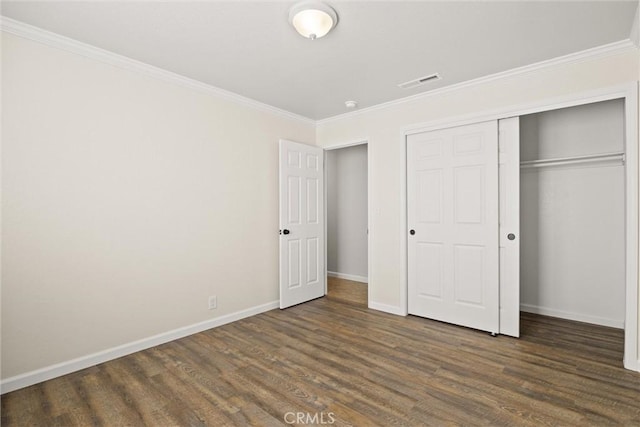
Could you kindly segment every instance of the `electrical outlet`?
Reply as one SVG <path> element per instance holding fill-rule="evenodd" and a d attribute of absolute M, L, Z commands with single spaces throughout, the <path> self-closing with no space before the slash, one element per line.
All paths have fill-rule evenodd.
<path fill-rule="evenodd" d="M 210 296 L 208 300 L 208 306 L 209 310 L 212 310 L 217 308 L 217 296 Z"/>

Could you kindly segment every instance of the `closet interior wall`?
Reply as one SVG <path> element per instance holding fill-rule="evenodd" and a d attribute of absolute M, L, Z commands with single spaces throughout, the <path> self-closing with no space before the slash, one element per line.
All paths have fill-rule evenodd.
<path fill-rule="evenodd" d="M 591 323 L 623 328 L 625 311 L 625 205 L 624 168 L 622 161 L 604 161 L 589 163 L 562 164 L 539 167 L 521 167 L 521 280 L 521 310 Z M 624 101 L 615 100 L 522 116 L 520 120 L 521 162 L 563 158 L 572 158 L 624 151 Z"/>

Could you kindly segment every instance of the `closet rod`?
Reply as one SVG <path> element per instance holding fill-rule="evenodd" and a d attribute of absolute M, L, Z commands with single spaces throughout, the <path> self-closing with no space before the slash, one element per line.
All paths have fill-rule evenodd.
<path fill-rule="evenodd" d="M 537 168 L 549 166 L 571 165 L 580 164 L 614 162 L 620 161 L 624 165 L 625 156 L 623 152 L 619 152 L 615 153 L 609 153 L 593 155 L 569 157 L 550 159 L 523 161 L 519 164 L 521 168 Z"/>

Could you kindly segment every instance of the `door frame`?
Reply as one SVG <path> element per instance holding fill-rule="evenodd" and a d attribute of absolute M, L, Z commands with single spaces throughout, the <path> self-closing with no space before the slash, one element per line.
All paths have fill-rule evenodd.
<path fill-rule="evenodd" d="M 400 195 L 401 211 L 400 225 L 401 235 L 400 255 L 401 259 L 401 315 L 407 315 L 408 298 L 407 213 L 407 135 L 453 127 L 491 120 L 496 120 L 616 99 L 624 99 L 625 131 L 625 238 L 626 242 L 625 273 L 625 317 L 624 340 L 624 368 L 639 371 L 640 367 L 638 344 L 638 296 L 640 284 L 638 282 L 638 177 L 638 81 L 585 92 L 581 92 L 533 102 L 513 105 L 501 108 L 435 120 L 401 128 L 401 168 L 401 191 Z"/>
<path fill-rule="evenodd" d="M 371 198 L 372 180 L 372 176 L 370 168 L 371 164 L 371 151 L 369 148 L 369 138 L 363 138 L 341 143 L 333 144 L 322 147 L 324 151 L 324 179 L 325 183 L 324 190 L 324 211 L 325 222 L 324 226 L 325 240 L 325 269 L 324 273 L 325 277 L 325 296 L 327 292 L 328 270 L 328 231 L 327 227 L 328 219 L 328 205 L 327 194 L 328 190 L 327 179 L 327 157 L 326 152 L 354 146 L 367 145 L 367 227 L 368 231 L 367 248 L 367 307 L 370 307 L 371 295 L 371 286 L 369 286 L 372 279 L 372 265 L 371 261 L 372 235 L 372 223 L 371 219 L 372 205 Z"/>

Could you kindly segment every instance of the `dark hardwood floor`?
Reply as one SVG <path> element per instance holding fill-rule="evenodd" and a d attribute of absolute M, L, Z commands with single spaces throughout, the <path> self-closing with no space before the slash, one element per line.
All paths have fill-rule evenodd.
<path fill-rule="evenodd" d="M 619 330 L 523 313 L 521 339 L 501 336 L 494 338 L 485 333 L 415 317 L 399 317 L 367 309 L 362 300 L 352 297 L 363 289 L 346 288 L 351 297 L 339 293 L 340 286 L 333 286 L 326 297 L 282 311 L 275 310 L 150 349 L 2 396 L 2 426 L 205 426 L 353 425 L 357 426 L 494 425 L 519 426 L 559 425 L 563 426 L 640 425 L 640 374 L 622 369 L 623 333 Z"/>
<path fill-rule="evenodd" d="M 368 301 L 368 288 L 367 284 L 359 282 L 332 277 L 328 277 L 327 290 L 327 298 L 336 301 L 366 308 Z"/>

